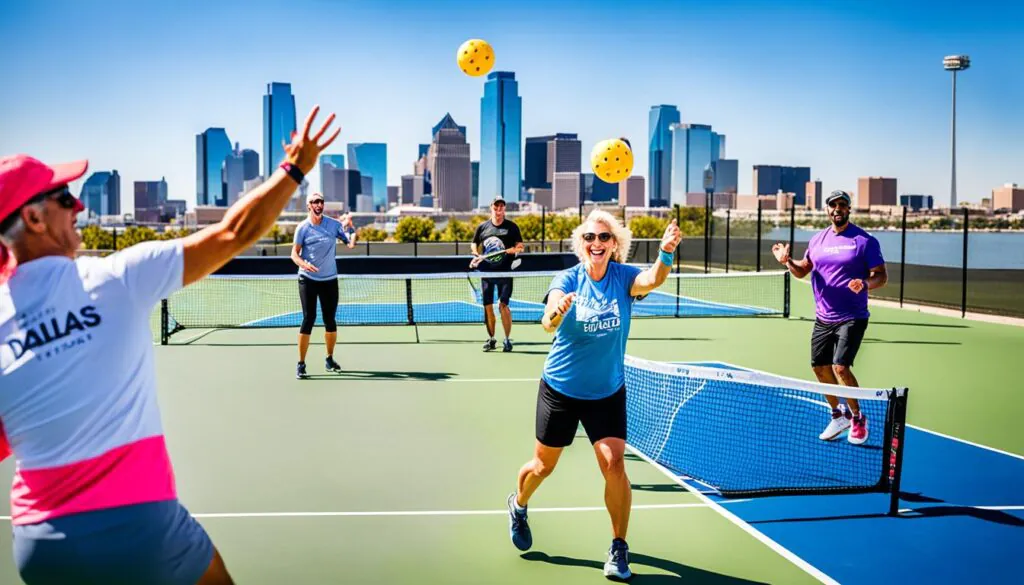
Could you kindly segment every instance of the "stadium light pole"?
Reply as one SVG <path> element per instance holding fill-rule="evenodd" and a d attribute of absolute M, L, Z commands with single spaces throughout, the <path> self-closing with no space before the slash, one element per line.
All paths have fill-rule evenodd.
<path fill-rule="evenodd" d="M 943 61 L 944 69 L 952 72 L 952 103 L 951 154 L 951 186 L 950 205 L 951 213 L 956 207 L 957 203 L 956 180 L 956 88 L 957 72 L 965 70 L 970 67 L 970 60 L 968 55 L 951 55 L 944 57 Z"/>

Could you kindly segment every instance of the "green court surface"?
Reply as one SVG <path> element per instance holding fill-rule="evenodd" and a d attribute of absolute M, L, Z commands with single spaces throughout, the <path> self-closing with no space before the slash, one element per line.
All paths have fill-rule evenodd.
<path fill-rule="evenodd" d="M 514 326 L 515 352 L 482 353 L 483 325 L 419 327 L 420 344 L 410 326 L 342 328 L 336 355 L 345 372 L 324 374 L 322 329 L 316 329 L 307 361 L 313 379 L 295 380 L 295 329 L 220 330 L 186 343 L 203 331 L 184 331 L 172 337 L 172 345 L 155 347 L 163 418 L 182 500 L 207 528 L 239 584 L 432 583 L 565 585 L 604 582 L 601 569 L 611 537 L 600 474 L 586 437 L 579 437 L 531 502 L 534 549 L 523 555 L 510 544 L 504 505 L 520 467 L 532 454 L 536 384 L 551 338 L 536 324 Z M 1024 453 L 1024 437 L 1017 425 L 1023 400 L 1016 367 L 1024 351 L 1024 328 L 953 319 L 875 307 L 855 372 L 864 387 L 911 387 L 908 423 L 1015 453 Z M 635 496 L 629 535 L 635 583 L 817 583 L 819 579 L 639 458 L 630 455 L 627 465 Z M 793 317 L 634 320 L 627 353 L 641 358 L 671 361 L 718 360 L 810 381 L 809 338 L 813 320 L 809 286 L 793 284 Z M 10 555 L 10 533 L 0 532 L 0 583 L 19 583 Z M 0 481 L 8 483 L 14 467 L 10 461 L 0 465 Z M 853 542 L 853 552 L 871 543 Z"/>

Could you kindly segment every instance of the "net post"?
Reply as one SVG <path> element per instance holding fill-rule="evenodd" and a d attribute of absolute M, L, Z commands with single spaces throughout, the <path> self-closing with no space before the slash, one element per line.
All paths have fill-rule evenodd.
<path fill-rule="evenodd" d="M 168 330 L 169 321 L 168 302 L 166 298 L 161 300 L 161 345 L 168 345 L 168 337 L 169 339 Z"/>
<path fill-rule="evenodd" d="M 417 237 L 415 238 L 414 239 L 414 256 L 418 258 L 418 237 Z"/>
<path fill-rule="evenodd" d="M 791 205 L 790 211 L 789 240 L 790 252 L 792 255 L 794 251 L 795 241 L 795 200 Z"/>
<path fill-rule="evenodd" d="M 892 396 L 893 419 L 888 439 L 889 459 L 887 483 L 890 494 L 888 516 L 899 516 L 900 489 L 903 453 L 905 448 L 905 437 L 907 404 L 909 389 L 895 389 L 891 390 Z"/>
<path fill-rule="evenodd" d="M 546 206 L 542 206 L 541 223 L 541 253 L 546 252 Z"/>
<path fill-rule="evenodd" d="M 677 274 L 680 272 L 682 241 L 679 246 L 677 246 L 675 251 L 676 255 L 676 266 L 675 270 Z M 676 224 L 681 227 L 681 208 L 678 204 L 675 206 Z M 677 301 L 677 317 L 678 315 L 678 299 Z M 677 298 L 678 296 L 678 282 L 677 284 Z"/>
<path fill-rule="evenodd" d="M 969 209 L 964 206 L 963 213 L 964 218 L 963 239 L 963 250 L 962 273 L 962 300 L 961 304 L 962 314 L 962 318 L 966 316 L 968 276 L 967 272 L 968 260 L 968 238 L 969 216 Z"/>
<path fill-rule="evenodd" d="M 415 320 L 412 289 L 412 278 L 406 278 L 405 281 L 406 296 L 407 312 L 407 324 L 413 326 L 415 330 L 417 343 L 419 343 L 418 326 Z"/>
<path fill-rule="evenodd" d="M 906 239 L 907 217 L 907 206 L 903 206 L 901 233 L 901 252 L 900 275 L 900 289 L 899 304 L 902 309 L 904 302 L 904 293 L 906 265 Z"/>
<path fill-rule="evenodd" d="M 783 317 L 787 319 L 790 317 L 791 307 L 790 299 L 791 297 L 791 273 L 787 270 L 784 274 L 784 302 Z"/>

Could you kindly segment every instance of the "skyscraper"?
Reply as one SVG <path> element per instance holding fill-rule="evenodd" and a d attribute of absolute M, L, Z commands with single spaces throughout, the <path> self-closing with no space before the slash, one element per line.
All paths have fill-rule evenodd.
<path fill-rule="evenodd" d="M 471 161 L 472 187 L 472 204 L 474 209 L 479 207 L 479 161 Z"/>
<path fill-rule="evenodd" d="M 704 193 L 703 182 L 704 167 L 725 156 L 725 137 L 713 131 L 710 125 L 696 124 L 676 124 L 671 125 L 670 130 L 672 134 L 671 179 L 670 200 L 673 205 L 686 206 L 686 193 Z"/>
<path fill-rule="evenodd" d="M 326 197 L 326 186 L 325 176 L 328 174 L 329 168 L 340 169 L 345 169 L 345 155 L 341 154 L 321 154 L 319 161 L 320 185 L 320 193 Z"/>
<path fill-rule="evenodd" d="M 86 180 L 81 191 L 80 198 L 90 215 L 102 216 L 107 215 L 120 215 L 120 177 L 116 169 L 111 172 L 103 171 L 95 172 Z"/>
<path fill-rule="evenodd" d="M 366 192 L 361 194 L 373 196 L 373 205 L 375 209 L 387 210 L 387 145 L 383 143 L 354 143 L 348 145 L 348 160 L 349 168 L 360 171 L 362 177 L 372 177 L 373 187 L 372 193 Z"/>
<path fill-rule="evenodd" d="M 481 100 L 481 147 L 480 170 L 480 193 L 487 201 L 499 194 L 508 201 L 519 201 L 521 178 L 522 122 L 522 101 L 518 93 L 518 85 L 513 72 L 496 71 L 489 74 L 484 86 L 484 94 Z"/>
<path fill-rule="evenodd" d="M 444 210 L 463 211 L 472 209 L 472 187 L 470 147 L 466 140 L 465 128 L 457 125 L 451 115 L 447 114 L 436 127 L 428 158 L 431 162 L 432 192 L 433 207 Z"/>
<path fill-rule="evenodd" d="M 263 139 L 264 177 L 269 178 L 284 159 L 284 153 L 282 142 L 288 144 L 291 140 L 291 133 L 297 129 L 296 121 L 295 100 L 291 92 L 291 83 L 272 82 L 267 85 L 267 92 L 263 97 Z"/>
<path fill-rule="evenodd" d="M 582 144 L 577 135 L 572 133 L 558 133 L 548 142 L 547 167 L 546 175 L 548 184 L 552 184 L 554 173 L 567 172 L 582 172 Z"/>
<path fill-rule="evenodd" d="M 197 181 L 196 204 L 202 206 L 227 206 L 227 201 L 223 180 L 222 169 L 225 160 L 232 152 L 232 146 L 224 128 L 209 128 L 196 136 L 196 163 Z"/>
<path fill-rule="evenodd" d="M 649 114 L 649 196 L 648 206 L 653 207 L 668 207 L 671 191 L 672 149 L 672 142 L 671 125 L 680 122 L 680 114 L 675 105 L 659 105 L 651 107 Z"/>
<path fill-rule="evenodd" d="M 753 187 L 756 195 L 775 195 L 780 191 L 794 194 L 794 205 L 806 205 L 806 184 L 810 179 L 810 167 L 792 167 L 773 165 L 753 165 Z"/>
<path fill-rule="evenodd" d="M 551 136 L 527 137 L 525 141 L 524 164 L 524 185 L 526 190 L 537 188 L 551 188 L 550 179 L 548 175 L 548 144 L 555 137 Z"/>
<path fill-rule="evenodd" d="M 738 193 L 738 160 L 721 158 L 711 163 L 714 174 L 714 193 Z"/>

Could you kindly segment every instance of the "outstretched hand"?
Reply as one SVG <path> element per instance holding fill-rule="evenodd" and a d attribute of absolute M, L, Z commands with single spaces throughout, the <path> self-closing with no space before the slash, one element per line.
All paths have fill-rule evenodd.
<path fill-rule="evenodd" d="M 667 226 L 660 245 L 661 249 L 670 253 L 674 253 L 676 248 L 682 239 L 681 231 L 674 217 Z"/>
<path fill-rule="evenodd" d="M 788 244 L 777 243 L 772 246 L 772 252 L 778 262 L 783 265 L 787 264 L 790 259 L 790 248 Z"/>
<path fill-rule="evenodd" d="M 559 314 L 564 316 L 569 310 L 571 307 L 575 298 L 576 294 L 575 292 L 571 292 L 560 299 L 557 306 L 557 310 Z"/>
<path fill-rule="evenodd" d="M 324 143 L 318 143 L 336 117 L 334 113 L 330 115 L 316 134 L 311 137 L 310 132 L 313 122 L 320 108 L 318 104 L 311 110 L 304 123 L 301 136 L 293 131 L 291 137 L 291 144 L 282 143 L 286 154 L 286 160 L 296 166 L 305 174 L 310 173 L 316 165 L 320 153 L 328 147 L 337 137 L 342 129 L 338 128 Z"/>

